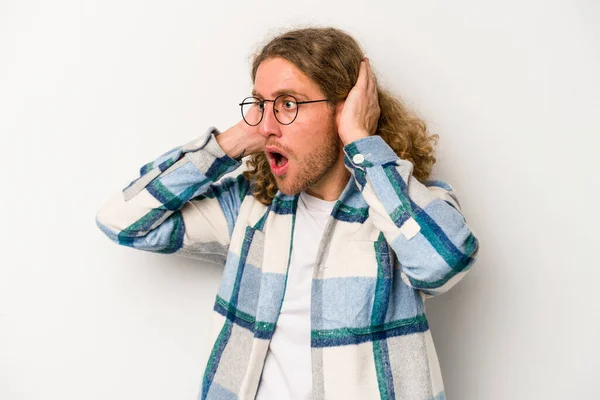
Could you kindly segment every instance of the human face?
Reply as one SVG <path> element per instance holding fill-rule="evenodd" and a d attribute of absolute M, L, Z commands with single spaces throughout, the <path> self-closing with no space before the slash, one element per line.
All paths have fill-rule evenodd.
<path fill-rule="evenodd" d="M 265 152 L 279 189 L 284 194 L 292 195 L 307 190 L 319 195 L 320 189 L 327 186 L 331 180 L 336 178 L 339 174 L 335 174 L 343 165 L 342 145 L 337 132 L 334 112 L 326 102 L 305 104 L 298 105 L 298 115 L 291 125 L 282 125 L 275 118 L 272 102 L 266 102 L 263 118 L 259 125 L 259 131 L 266 139 Z M 291 94 L 300 101 L 321 99 L 325 98 L 318 85 L 302 72 L 293 64 L 283 58 L 272 58 L 264 61 L 258 67 L 255 78 L 253 95 L 261 99 L 273 99 L 283 93 Z"/>

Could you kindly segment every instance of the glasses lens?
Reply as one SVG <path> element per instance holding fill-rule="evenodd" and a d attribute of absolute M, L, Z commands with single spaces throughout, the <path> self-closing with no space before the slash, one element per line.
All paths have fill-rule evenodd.
<path fill-rule="evenodd" d="M 290 95 L 282 95 L 277 97 L 274 104 L 275 112 L 276 117 L 280 123 L 285 124 L 289 124 L 294 121 L 297 115 L 298 109 L 297 99 Z"/>
<path fill-rule="evenodd" d="M 262 117 L 262 109 L 261 102 L 258 98 L 249 97 L 244 99 L 241 106 L 242 110 L 242 114 L 245 121 L 250 125 L 257 125 L 260 121 Z"/>

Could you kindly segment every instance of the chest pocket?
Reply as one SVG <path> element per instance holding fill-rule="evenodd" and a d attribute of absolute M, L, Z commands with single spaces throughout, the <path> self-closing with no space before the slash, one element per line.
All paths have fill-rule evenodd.
<path fill-rule="evenodd" d="M 345 321 L 350 332 L 355 335 L 370 335 L 419 322 L 424 311 L 422 301 L 418 292 L 410 287 L 402 280 L 400 265 L 395 253 L 381 232 L 375 241 L 360 240 L 348 242 L 346 291 L 345 295 L 346 303 Z"/>
<path fill-rule="evenodd" d="M 393 275 L 394 260 L 390 248 L 381 232 L 368 232 L 366 236 L 355 236 L 348 241 L 344 264 L 345 286 L 345 320 L 347 327 L 356 333 L 370 331 L 374 325 L 383 325 L 385 321 L 393 284 Z"/>

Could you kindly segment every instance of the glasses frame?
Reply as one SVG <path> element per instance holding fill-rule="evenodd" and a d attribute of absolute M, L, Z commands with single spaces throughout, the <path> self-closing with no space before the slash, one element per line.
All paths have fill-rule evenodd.
<path fill-rule="evenodd" d="M 265 109 L 264 104 L 267 102 L 273 102 L 273 112 L 276 120 L 282 125 L 289 125 L 293 123 L 297 117 L 299 111 L 299 107 L 296 108 L 296 113 L 293 119 L 288 123 L 284 123 L 279 120 L 277 116 L 278 110 L 276 110 L 275 105 L 276 101 L 281 97 L 291 97 L 295 101 L 296 105 L 329 101 L 328 99 L 315 100 L 299 101 L 293 95 L 287 94 L 281 94 L 272 100 L 264 99 L 262 100 L 253 96 L 246 97 L 239 105 L 241 110 L 242 117 L 247 124 L 251 126 L 255 126 L 259 125 L 263 118 Z M 258 122 L 255 124 L 250 124 L 245 118 L 243 106 L 252 103 L 246 103 L 247 99 L 252 99 L 260 103 L 261 107 L 261 115 Z"/>

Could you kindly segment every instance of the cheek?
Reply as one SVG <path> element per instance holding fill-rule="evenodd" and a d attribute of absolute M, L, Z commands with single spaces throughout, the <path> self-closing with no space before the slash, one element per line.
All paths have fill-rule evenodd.
<path fill-rule="evenodd" d="M 300 121 L 291 134 L 292 141 L 291 139 L 290 147 L 298 158 L 311 154 L 313 154 L 327 144 L 330 138 L 329 137 L 332 133 L 327 121 L 328 114 L 318 121 Z M 293 123 L 296 124 L 297 120 Z"/>
<path fill-rule="evenodd" d="M 290 129 L 283 135 L 286 135 L 288 140 L 285 144 L 287 148 L 291 151 L 293 158 L 298 161 L 302 161 L 307 155 L 314 151 L 315 139 L 313 132 L 311 132 L 310 127 L 307 127 L 301 124 L 299 124 L 294 127 L 296 129 Z"/>

